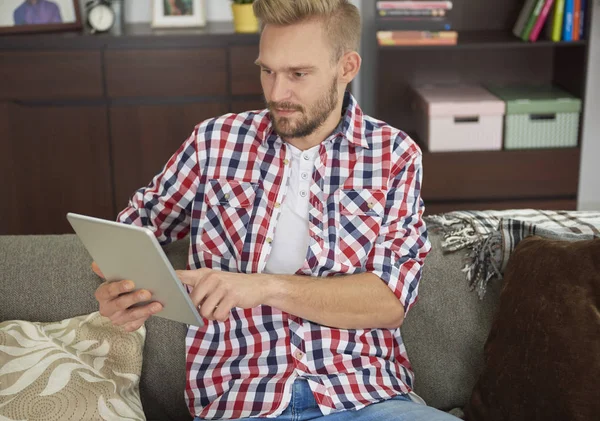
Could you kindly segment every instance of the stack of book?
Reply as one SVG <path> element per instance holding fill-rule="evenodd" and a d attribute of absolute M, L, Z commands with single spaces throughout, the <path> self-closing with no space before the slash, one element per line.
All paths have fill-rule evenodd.
<path fill-rule="evenodd" d="M 379 45 L 452 45 L 457 43 L 458 33 L 451 31 L 452 27 L 451 21 L 452 1 L 415 1 L 399 0 L 397 1 L 376 1 L 376 22 L 378 31 L 377 36 Z"/>
<path fill-rule="evenodd" d="M 545 33 L 546 38 L 555 42 L 564 41 L 576 41 L 584 38 L 585 28 L 584 21 L 585 23 L 586 0 L 526 0 L 518 19 L 513 28 L 513 34 L 525 41 L 535 42 L 540 38 L 542 33 Z"/>

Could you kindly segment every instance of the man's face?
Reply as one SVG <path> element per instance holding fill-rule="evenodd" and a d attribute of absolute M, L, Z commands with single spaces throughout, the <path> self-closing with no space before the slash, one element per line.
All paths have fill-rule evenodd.
<path fill-rule="evenodd" d="M 271 114 L 275 130 L 282 138 L 308 137 L 325 122 L 340 101 L 338 88 L 337 67 L 332 64 L 332 48 L 326 39 L 319 21 L 311 21 L 289 26 L 279 26 L 267 25 L 263 31 L 260 43 L 260 53 L 257 62 L 261 68 L 261 81 L 264 95 Z"/>

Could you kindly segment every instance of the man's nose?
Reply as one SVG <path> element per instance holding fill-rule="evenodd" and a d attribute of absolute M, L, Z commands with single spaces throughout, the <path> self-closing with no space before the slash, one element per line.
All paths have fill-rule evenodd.
<path fill-rule="evenodd" d="M 280 75 L 276 75 L 271 90 L 271 101 L 276 102 L 281 102 L 290 99 L 291 95 L 291 91 L 290 86 L 288 82 L 285 77 Z"/>

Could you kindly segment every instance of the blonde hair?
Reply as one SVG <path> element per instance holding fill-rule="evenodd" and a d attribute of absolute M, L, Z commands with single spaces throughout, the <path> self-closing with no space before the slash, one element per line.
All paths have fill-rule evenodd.
<path fill-rule="evenodd" d="M 318 19 L 322 21 L 325 32 L 333 48 L 333 59 L 335 63 L 346 53 L 352 51 L 358 51 L 361 35 L 361 18 L 358 9 L 347 0 L 254 0 L 253 9 L 263 28 L 266 24 L 283 25 L 290 25 L 311 19 Z"/>

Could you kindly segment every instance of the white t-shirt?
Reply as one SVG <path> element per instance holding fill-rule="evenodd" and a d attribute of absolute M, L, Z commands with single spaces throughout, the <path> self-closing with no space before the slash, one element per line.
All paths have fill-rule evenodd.
<path fill-rule="evenodd" d="M 312 180 L 312 175 L 320 144 L 305 151 L 299 149 L 288 143 L 286 146 L 291 150 L 291 166 L 287 194 L 282 204 L 281 212 L 273 238 L 271 251 L 264 272 L 275 274 L 295 274 L 304 263 L 308 249 L 309 235 L 309 207 L 310 187 Z"/>

